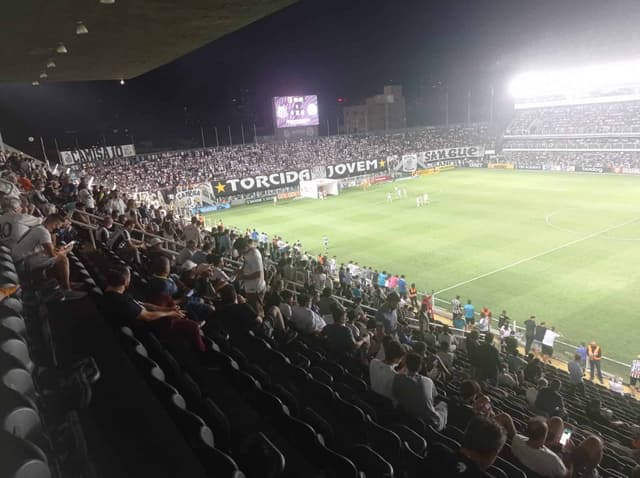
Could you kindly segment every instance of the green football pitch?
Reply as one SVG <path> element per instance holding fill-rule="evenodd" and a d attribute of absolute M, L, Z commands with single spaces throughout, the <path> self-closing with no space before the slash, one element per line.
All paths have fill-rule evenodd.
<path fill-rule="evenodd" d="M 627 363 L 640 351 L 635 323 L 640 306 L 640 177 L 476 169 L 462 169 L 410 180 L 373 186 L 369 190 L 352 189 L 323 201 L 309 199 L 282 201 L 275 207 L 271 202 L 235 208 L 208 216 L 210 221 L 220 218 L 228 225 L 243 228 L 254 227 L 271 235 L 280 235 L 290 242 L 301 240 L 305 250 L 315 253 L 322 251 L 322 235 L 329 237 L 329 254 L 337 256 L 339 264 L 353 259 L 361 265 L 404 275 L 422 291 L 434 289 L 439 299 L 448 300 L 458 294 L 465 302 L 469 297 L 477 308 L 488 305 L 496 316 L 504 308 L 519 325 L 531 314 L 555 327 L 565 341 L 573 344 L 594 339 L 601 343 L 606 356 Z M 408 198 L 387 203 L 386 196 L 395 187 L 406 188 Z M 416 195 L 429 193 L 430 205 L 416 208 Z M 627 376 L 626 368 L 606 366 L 607 370 Z"/>

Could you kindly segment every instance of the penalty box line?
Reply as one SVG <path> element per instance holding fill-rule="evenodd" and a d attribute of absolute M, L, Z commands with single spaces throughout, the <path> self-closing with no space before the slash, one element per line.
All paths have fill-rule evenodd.
<path fill-rule="evenodd" d="M 568 242 L 539 253 L 519 260 L 496 269 L 455 284 L 435 292 L 436 295 L 443 293 L 470 283 L 490 276 L 547 255 L 593 238 L 611 231 L 620 228 L 638 221 L 640 217 L 637 217 L 616 225 L 614 225 Z"/>

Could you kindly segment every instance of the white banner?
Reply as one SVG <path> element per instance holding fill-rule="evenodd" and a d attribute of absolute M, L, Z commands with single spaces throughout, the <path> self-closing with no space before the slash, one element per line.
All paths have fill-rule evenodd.
<path fill-rule="evenodd" d="M 124 145 L 97 147 L 67 151 L 60 151 L 59 155 L 61 160 L 62 164 L 66 166 L 70 165 L 88 163 L 105 160 L 135 156 L 135 146 L 131 144 Z"/>
<path fill-rule="evenodd" d="M 465 146 L 463 147 L 456 147 L 425 151 L 402 155 L 401 160 L 396 163 L 394 169 L 397 171 L 412 172 L 418 169 L 428 169 L 431 162 L 453 160 L 471 158 L 483 158 L 485 151 L 484 146 Z"/>

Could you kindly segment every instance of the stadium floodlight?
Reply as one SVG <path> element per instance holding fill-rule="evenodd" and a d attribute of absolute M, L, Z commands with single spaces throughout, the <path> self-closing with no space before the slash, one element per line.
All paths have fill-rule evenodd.
<path fill-rule="evenodd" d="M 33 81 L 32 84 L 31 82 L 32 86 L 38 86 L 40 85 L 39 81 L 35 80 L 37 81 Z"/>
<path fill-rule="evenodd" d="M 100 0 L 101 5 L 102 4 L 109 5 L 115 4 L 115 0 Z"/>
<path fill-rule="evenodd" d="M 40 75 L 39 74 L 40 79 L 46 79 L 48 77 L 47 73 L 43 71 Z"/>
<path fill-rule="evenodd" d="M 56 67 L 56 63 L 52 60 L 49 60 L 46 65 L 46 68 L 49 69 L 54 68 Z"/>
<path fill-rule="evenodd" d="M 56 52 L 59 54 L 64 54 L 68 53 L 68 51 L 66 47 L 63 43 L 59 43 L 59 44 L 56 49 Z"/>
<path fill-rule="evenodd" d="M 82 21 L 78 21 L 77 24 L 76 29 L 76 33 L 77 35 L 81 35 L 88 34 L 89 32 L 87 28 Z"/>
<path fill-rule="evenodd" d="M 560 95 L 569 97 L 583 95 L 595 90 L 607 88 L 616 88 L 640 85 L 640 60 L 599 64 L 561 70 L 546 70 L 534 71 L 518 75 L 510 83 L 508 88 L 510 95 L 516 98 L 536 98 Z"/>

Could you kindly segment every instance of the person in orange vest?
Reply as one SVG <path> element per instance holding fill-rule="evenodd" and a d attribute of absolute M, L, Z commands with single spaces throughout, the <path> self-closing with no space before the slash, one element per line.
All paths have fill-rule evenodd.
<path fill-rule="evenodd" d="M 593 381 L 594 379 L 594 372 L 597 371 L 598 379 L 601 384 L 603 382 L 601 368 L 601 363 L 602 355 L 601 348 L 594 340 L 587 346 L 587 353 L 589 358 L 590 374 L 590 380 Z"/>
<path fill-rule="evenodd" d="M 409 297 L 411 305 L 414 310 L 418 310 L 417 291 L 416 284 L 414 283 L 413 282 L 409 288 Z"/>

